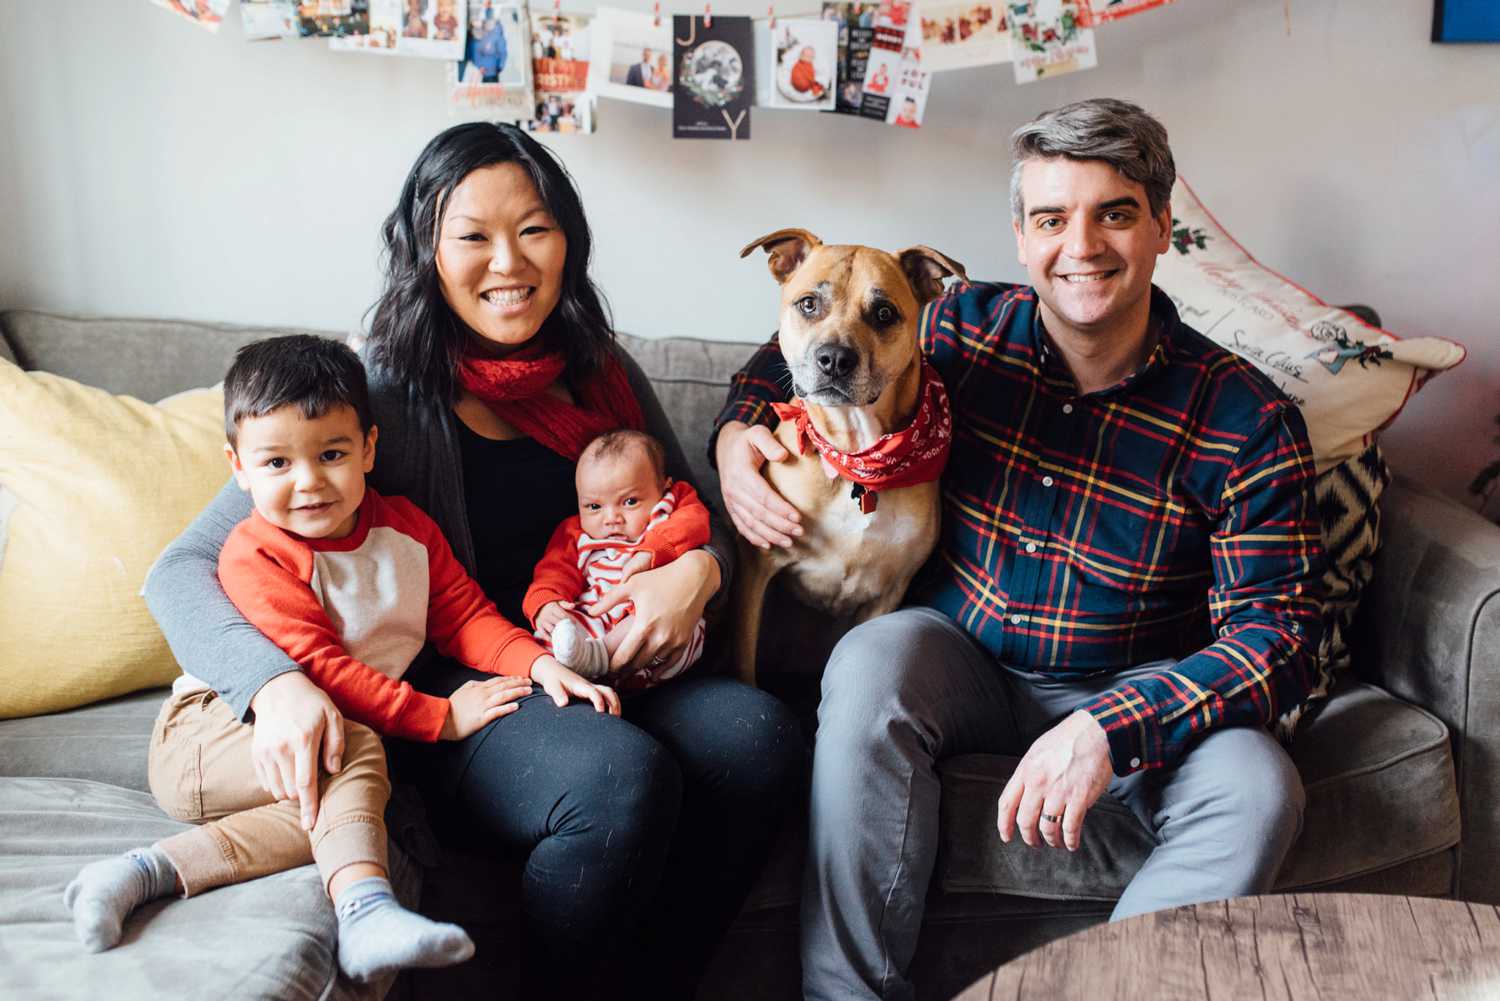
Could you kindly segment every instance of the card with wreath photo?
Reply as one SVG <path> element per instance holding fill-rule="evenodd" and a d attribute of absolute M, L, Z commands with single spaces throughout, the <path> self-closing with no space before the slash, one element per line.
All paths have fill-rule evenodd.
<path fill-rule="evenodd" d="M 673 137 L 683 139 L 714 139 L 741 140 L 750 139 L 750 111 L 755 93 L 753 26 L 749 17 L 679 15 L 673 18 Z"/>

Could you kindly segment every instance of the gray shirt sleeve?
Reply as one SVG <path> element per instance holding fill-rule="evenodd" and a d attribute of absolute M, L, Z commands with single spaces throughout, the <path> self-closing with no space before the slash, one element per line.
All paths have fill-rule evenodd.
<path fill-rule="evenodd" d="M 618 354 L 626 371 L 629 382 L 643 413 L 646 432 L 660 441 L 664 447 L 667 475 L 692 483 L 692 472 L 680 443 L 648 379 L 633 358 L 621 348 Z M 736 558 L 735 542 L 727 527 L 728 523 L 715 492 L 704 488 L 704 484 L 693 484 L 710 513 L 711 535 L 709 544 L 703 548 L 718 561 L 721 574 L 720 588 L 705 608 L 706 613 L 717 613 L 725 604 L 731 588 Z"/>
<path fill-rule="evenodd" d="M 166 548 L 148 573 L 142 592 L 178 663 L 186 672 L 212 687 L 243 721 L 248 717 L 251 700 L 267 680 L 300 667 L 243 617 L 226 596 L 217 576 L 219 553 L 230 532 L 252 509 L 249 496 L 231 480 L 189 526 Z"/>

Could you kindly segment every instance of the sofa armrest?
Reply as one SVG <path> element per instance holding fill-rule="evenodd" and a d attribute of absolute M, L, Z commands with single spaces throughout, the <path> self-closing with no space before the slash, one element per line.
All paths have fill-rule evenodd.
<path fill-rule="evenodd" d="M 1445 722 L 1453 735 L 1463 829 L 1457 892 L 1466 899 L 1500 903 L 1500 868 L 1490 864 L 1491 854 L 1500 841 L 1500 528 L 1451 499 L 1428 492 L 1399 476 L 1381 498 L 1382 545 L 1355 632 L 1354 668 L 1361 677 L 1431 711 Z"/>

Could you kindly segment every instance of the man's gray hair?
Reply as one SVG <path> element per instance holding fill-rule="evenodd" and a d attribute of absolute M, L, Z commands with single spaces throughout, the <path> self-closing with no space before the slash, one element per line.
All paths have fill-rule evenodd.
<path fill-rule="evenodd" d="M 1112 98 L 1095 98 L 1073 103 L 1045 113 L 1017 129 L 1011 136 L 1013 164 L 1010 182 L 1010 201 L 1015 222 L 1023 222 L 1024 208 L 1021 186 L 1022 167 L 1027 160 L 1063 157 L 1076 160 L 1095 160 L 1107 163 L 1124 177 L 1143 186 L 1153 216 L 1168 206 L 1175 177 L 1175 166 L 1164 125 L 1137 105 Z"/>

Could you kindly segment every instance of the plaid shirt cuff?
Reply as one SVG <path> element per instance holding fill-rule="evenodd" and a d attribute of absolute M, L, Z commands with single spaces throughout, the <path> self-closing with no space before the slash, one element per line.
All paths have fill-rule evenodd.
<path fill-rule="evenodd" d="M 1112 768 L 1116 775 L 1124 776 L 1139 770 L 1162 767 L 1167 764 L 1162 755 L 1160 735 L 1154 709 L 1132 685 L 1126 685 L 1101 695 L 1076 708 L 1091 714 L 1104 730 L 1109 744 Z"/>

